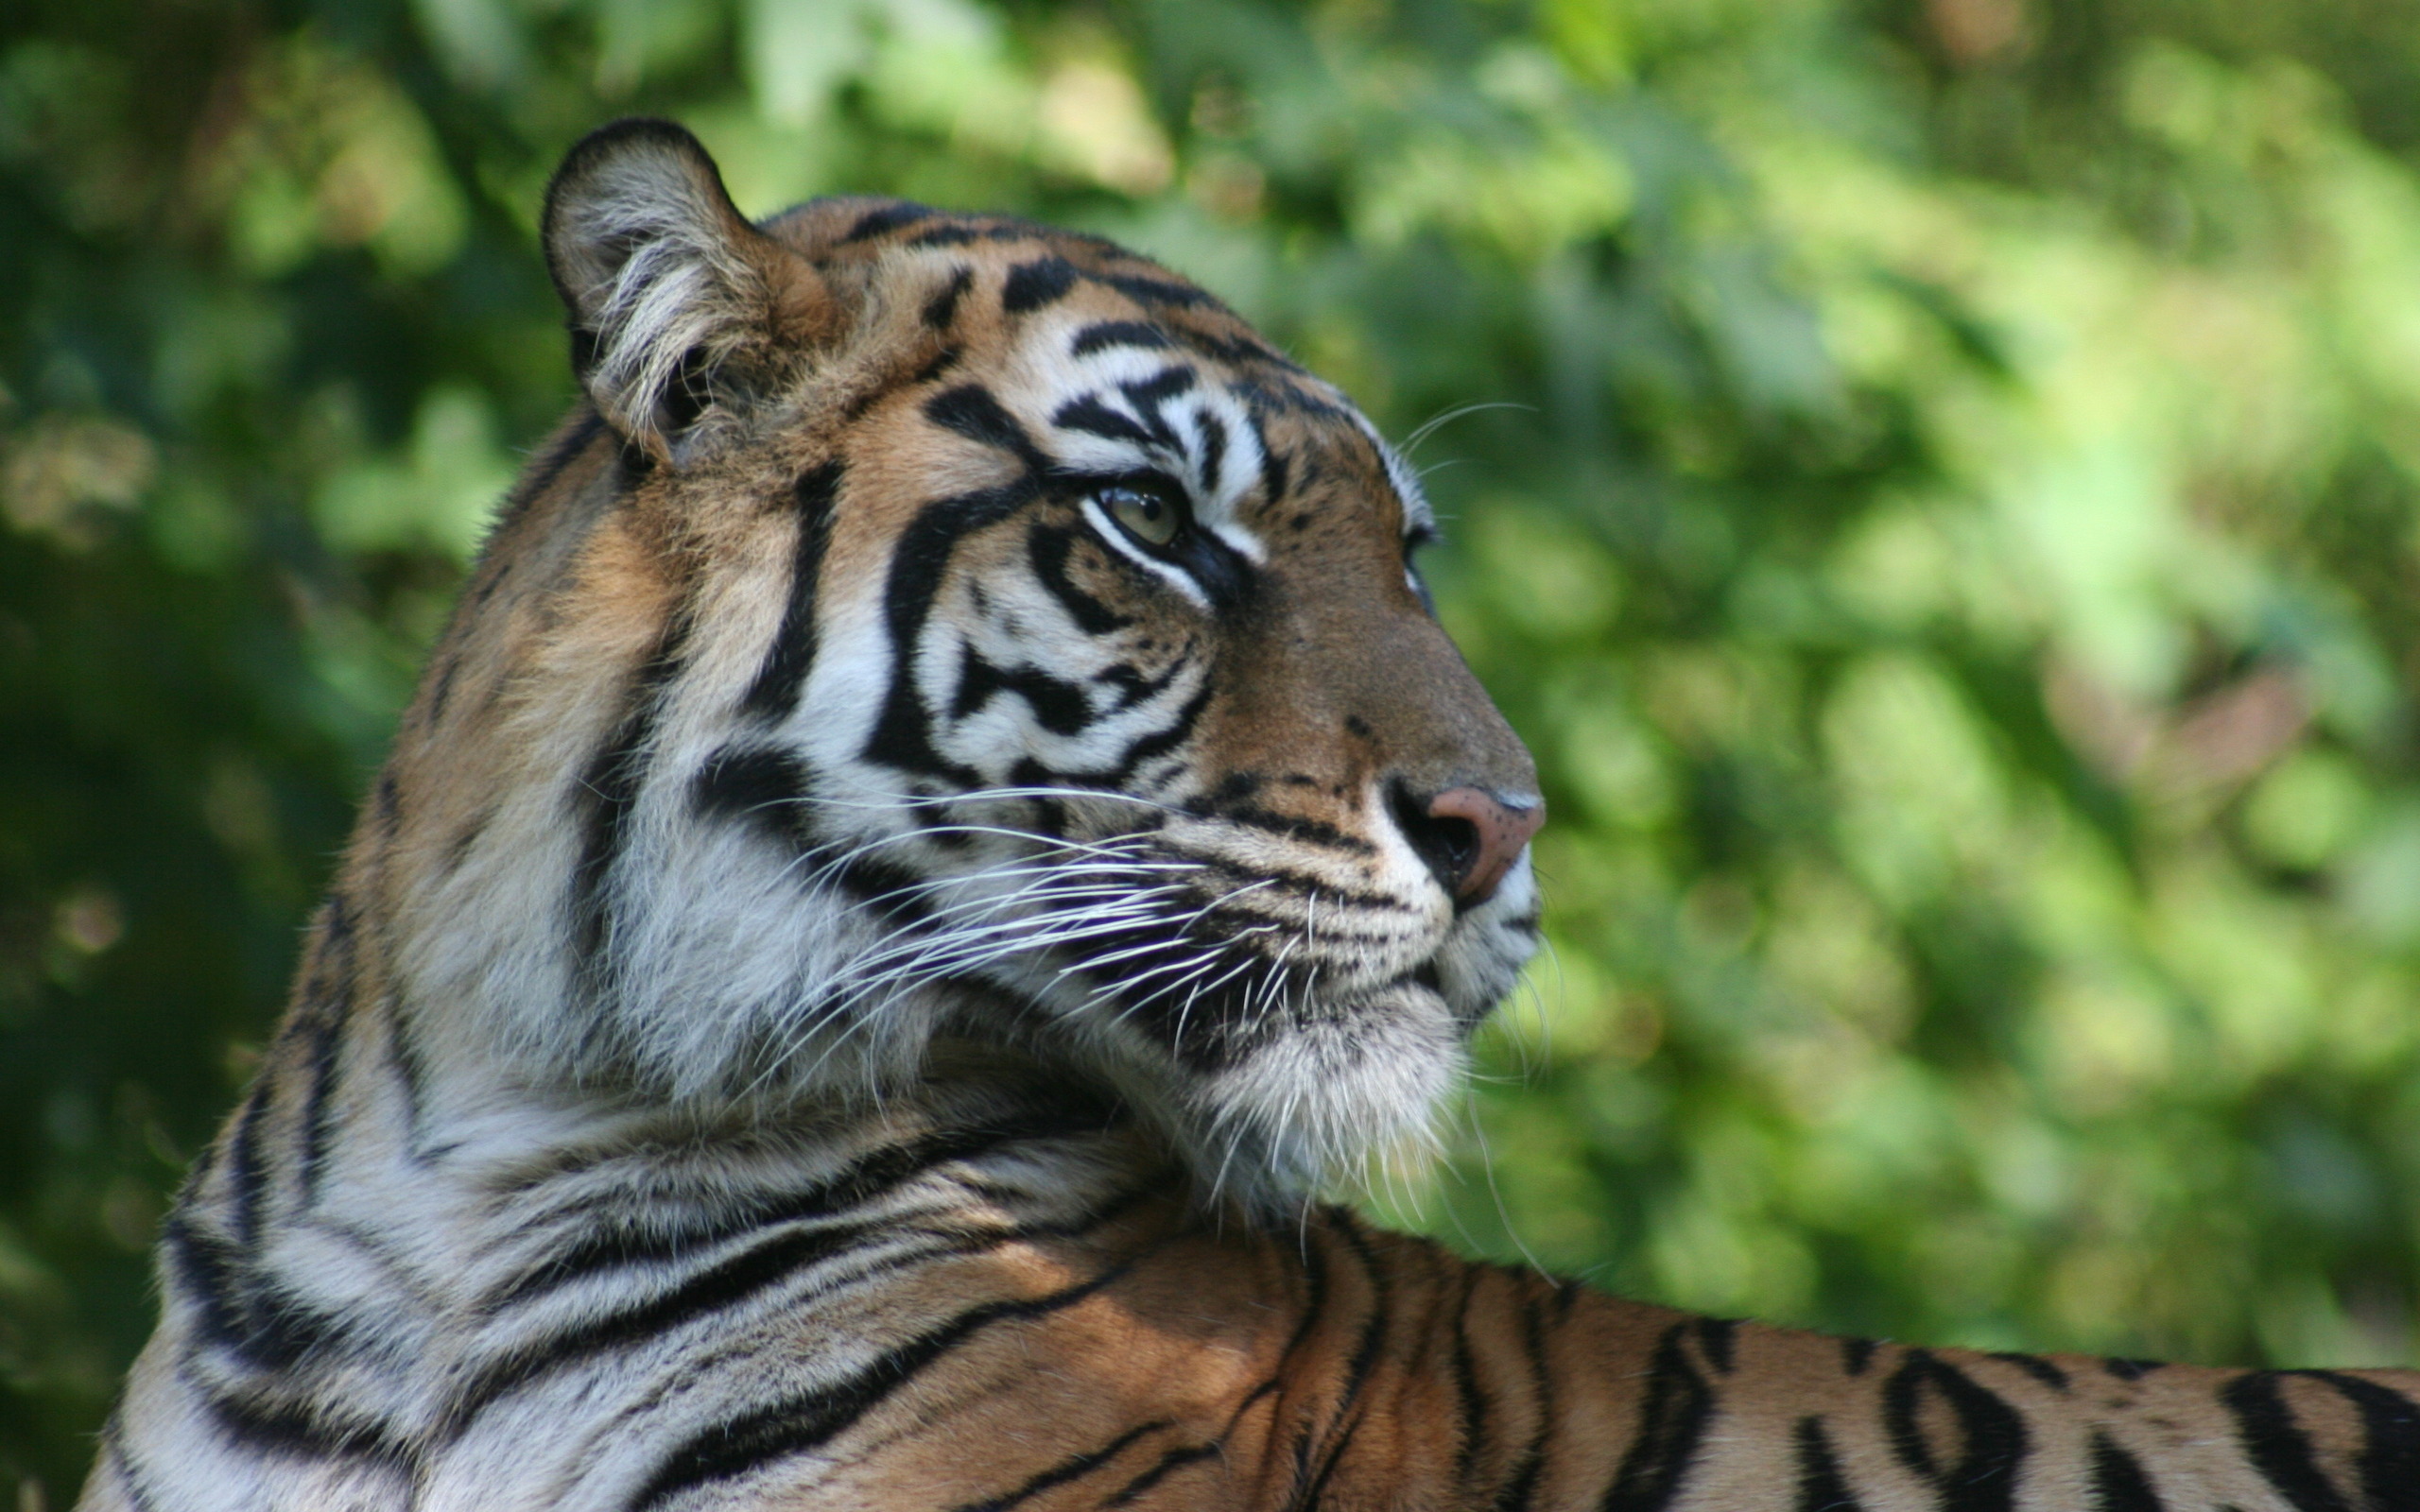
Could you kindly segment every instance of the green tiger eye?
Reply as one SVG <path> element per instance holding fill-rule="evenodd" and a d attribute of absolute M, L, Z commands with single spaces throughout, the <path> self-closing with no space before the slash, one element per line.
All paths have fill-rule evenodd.
<path fill-rule="evenodd" d="M 1099 494 L 1100 504 L 1120 527 L 1149 545 L 1165 547 L 1174 540 L 1183 524 L 1182 512 L 1172 501 L 1154 493 L 1128 488 L 1111 488 Z"/>

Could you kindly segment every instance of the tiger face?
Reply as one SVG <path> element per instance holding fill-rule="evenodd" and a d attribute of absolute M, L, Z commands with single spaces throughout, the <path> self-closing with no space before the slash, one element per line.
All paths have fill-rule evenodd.
<path fill-rule="evenodd" d="M 1298 1192 L 1340 1160 L 1420 1127 L 1459 1071 L 1467 1032 L 1510 988 L 1537 938 L 1527 843 L 1544 816 L 1532 763 L 1438 626 L 1411 557 L 1434 527 L 1414 479 L 1357 410 L 1195 286 L 1108 243 L 1008 219 L 949 215 L 896 200 L 824 199 L 752 227 L 692 137 L 660 122 L 610 127 L 575 150 L 550 190 L 544 235 L 590 404 L 534 462 L 510 505 L 398 744 L 384 864 L 408 1017 L 454 1016 L 481 1034 L 436 1037 L 501 1075 L 698 1100 L 879 1094 L 944 1043 L 1004 1047 L 1103 1079 L 1166 1125 L 1207 1178 L 1244 1192 Z"/>

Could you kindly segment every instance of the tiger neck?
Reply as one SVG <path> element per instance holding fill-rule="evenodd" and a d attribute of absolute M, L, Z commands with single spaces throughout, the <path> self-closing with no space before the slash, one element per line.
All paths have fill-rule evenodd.
<path fill-rule="evenodd" d="M 697 1246 L 735 1239 L 761 1217 L 786 1222 L 888 1198 L 921 1220 L 1017 1225 L 1142 1189 L 1156 1192 L 1186 1222 L 1185 1182 L 1161 1143 L 1115 1101 L 1079 1079 L 1002 1049 L 937 1043 L 920 1079 L 849 1098 L 828 1093 L 779 1103 L 679 1103 L 613 1088 L 539 1088 L 481 1057 L 432 1053 L 419 1043 L 339 906 L 320 919 L 299 992 L 254 1088 L 190 1183 L 170 1231 L 171 1258 L 195 1245 L 261 1272 L 310 1271 L 314 1289 L 337 1275 L 361 1278 L 362 1292 L 324 1299 L 337 1311 L 385 1305 L 375 1289 L 403 1280 L 432 1324 L 566 1270 L 565 1254 L 611 1235 L 692 1236 Z M 376 1264 L 329 1268 L 324 1251 L 331 1237 L 375 1253 Z"/>

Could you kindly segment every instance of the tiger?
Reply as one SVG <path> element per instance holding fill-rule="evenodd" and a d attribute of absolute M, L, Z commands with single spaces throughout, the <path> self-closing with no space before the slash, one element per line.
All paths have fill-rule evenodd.
<path fill-rule="evenodd" d="M 257 1077 L 173 1203 L 157 1246 L 160 1318 L 100 1438 L 82 1508 L 975 1512 L 2387 1512 L 2420 1508 L 2420 1372 L 2238 1369 L 1909 1346 L 1678 1313 L 1384 1231 L 1318 1195 L 1337 1171 L 1421 1134 L 1539 940 L 1538 771 L 1440 626 L 1413 554 L 1437 529 L 1415 476 L 1357 408 L 1193 284 L 1102 238 L 887 198 L 825 198 L 752 224 L 681 126 L 633 119 L 583 139 L 551 180 L 541 225 L 583 397 L 509 492 L 360 814 Z"/>

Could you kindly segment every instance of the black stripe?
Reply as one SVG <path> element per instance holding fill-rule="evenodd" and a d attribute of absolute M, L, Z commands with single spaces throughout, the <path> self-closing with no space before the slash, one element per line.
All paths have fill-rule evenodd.
<path fill-rule="evenodd" d="M 2112 1376 L 2122 1381 L 2133 1382 L 2152 1371 L 2161 1368 L 2164 1363 L 2159 1361 L 2115 1357 L 2107 1357 L 2100 1362 L 2103 1369 Z"/>
<path fill-rule="evenodd" d="M 455 1399 L 449 1408 L 450 1433 L 458 1433 L 496 1399 L 601 1352 L 656 1339 L 700 1317 L 733 1309 L 802 1271 L 838 1256 L 880 1229 L 845 1224 L 829 1228 L 783 1231 L 704 1270 L 645 1303 L 590 1320 L 523 1348 L 489 1364 Z"/>
<path fill-rule="evenodd" d="M 1238 335 L 1223 336 L 1188 325 L 1178 325 L 1169 330 L 1176 344 L 1192 352 L 1236 367 L 1273 367 L 1286 374 L 1308 376 L 1303 369 L 1276 349 L 1245 329 Z"/>
<path fill-rule="evenodd" d="M 1600 1505 L 1602 1512 L 1659 1512 L 1676 1501 L 1716 1408 L 1713 1392 L 1687 1358 L 1681 1342 L 1686 1324 L 1675 1323 L 1664 1332 L 1653 1354 L 1644 1392 L 1636 1433 Z"/>
<path fill-rule="evenodd" d="M 968 1310 L 947 1323 L 883 1354 L 846 1383 L 830 1389 L 801 1394 L 711 1427 L 688 1438 L 667 1457 L 633 1503 L 633 1511 L 663 1503 L 692 1487 L 738 1477 L 821 1446 L 846 1430 L 929 1366 L 977 1332 L 997 1323 L 1034 1319 L 1072 1307 L 1115 1282 L 1131 1269 L 1131 1263 L 1116 1265 L 1085 1281 L 1036 1298 L 997 1301 Z"/>
<path fill-rule="evenodd" d="M 827 550 L 846 466 L 836 457 L 808 470 L 797 479 L 793 490 L 797 507 L 797 531 L 785 611 L 773 643 L 742 701 L 743 710 L 775 721 L 793 713 L 818 647 L 815 611 L 821 570 Z"/>
<path fill-rule="evenodd" d="M 1877 1349 L 1876 1341 L 1864 1338 L 1843 1338 L 1839 1341 L 1842 1350 L 1844 1370 L 1852 1377 L 1860 1376 L 1868 1367 Z"/>
<path fill-rule="evenodd" d="M 1331 1413 L 1331 1420 L 1342 1425 L 1326 1450 L 1318 1472 L 1304 1483 L 1298 1467 L 1298 1492 L 1290 1504 L 1305 1508 L 1319 1507 L 1326 1485 L 1342 1462 L 1360 1420 L 1359 1401 L 1378 1363 L 1390 1320 L 1391 1288 L 1388 1277 L 1350 1213 L 1340 1209 L 1331 1211 L 1330 1230 L 1341 1238 L 1360 1266 L 1371 1291 L 1370 1309 Z"/>
<path fill-rule="evenodd" d="M 2410 1398 L 2374 1381 L 2332 1370 L 2306 1371 L 2310 1378 L 2325 1382 L 2354 1405 L 2363 1420 L 2366 1440 L 2360 1463 L 2368 1512 L 2420 1512 L 2420 1411 Z"/>
<path fill-rule="evenodd" d="M 2096 1430 L 2091 1442 L 2092 1482 L 2095 1512 L 2165 1512 L 2164 1504 L 2135 1457 L 2104 1430 Z"/>
<path fill-rule="evenodd" d="M 337 1320 L 260 1275 L 234 1245 L 200 1228 L 190 1212 L 180 1207 L 162 1225 L 162 1251 L 166 1283 L 173 1298 L 194 1309 L 197 1334 L 206 1346 L 223 1349 L 247 1368 L 270 1373 L 290 1369 L 309 1356 L 339 1348 L 344 1339 Z"/>
<path fill-rule="evenodd" d="M 501 1396 L 600 1353 L 658 1339 L 695 1321 L 742 1306 L 810 1268 L 838 1258 L 869 1240 L 897 1237 L 895 1225 L 846 1224 L 825 1228 L 781 1230 L 696 1273 L 661 1295 L 634 1307 L 587 1321 L 492 1362 L 449 1405 L 449 1433 L 460 1433 L 479 1412 Z M 1132 1210 L 1146 1194 L 1132 1191 L 1072 1221 L 977 1229 L 888 1259 L 859 1272 L 854 1279 L 927 1265 L 945 1258 L 961 1258 L 1042 1240 L 1081 1238 Z"/>
<path fill-rule="evenodd" d="M 1038 581 L 1061 603 L 1079 628 L 1089 635 L 1105 636 L 1133 624 L 1132 618 L 1117 613 L 1073 581 L 1069 569 L 1075 543 L 1080 539 L 1089 540 L 1090 536 L 1064 526 L 1044 526 L 1033 529 L 1028 535 L 1028 560 Z"/>
<path fill-rule="evenodd" d="M 1287 839 L 1363 855 L 1376 855 L 1377 845 L 1324 820 L 1276 812 L 1247 804 L 1215 805 L 1205 802 L 1186 806 L 1196 815 L 1282 836 Z M 1705 1320 L 1720 1326 L 1719 1320 Z"/>
<path fill-rule="evenodd" d="M 1476 1264 L 1466 1270 L 1452 1322 L 1450 1366 L 1455 1389 L 1458 1443 L 1455 1477 L 1456 1488 L 1467 1499 L 1476 1479 L 1478 1465 L 1486 1449 L 1488 1438 L 1487 1404 L 1478 1381 L 1469 1337 L 1469 1315 L 1481 1279 L 1486 1273 Z"/>
<path fill-rule="evenodd" d="M 1224 460 L 1229 443 L 1227 426 L 1218 416 L 1205 409 L 1196 413 L 1196 427 L 1201 438 L 1200 455 L 1198 459 L 1202 490 L 1214 498 L 1222 490 Z"/>
<path fill-rule="evenodd" d="M 1043 472 L 1050 466 L 1049 459 L 1039 450 L 1022 425 L 985 387 L 970 384 L 948 389 L 925 401 L 923 411 L 931 422 L 978 443 L 1012 454 L 1030 471 Z"/>
<path fill-rule="evenodd" d="M 1795 1512 L 1861 1512 L 1860 1504 L 1843 1477 L 1820 1418 L 1809 1416 L 1801 1418 L 1795 1430 L 1799 1475 Z"/>
<path fill-rule="evenodd" d="M 606 883 L 627 839 L 626 827 L 645 777 L 652 737 L 665 702 L 666 687 L 683 663 L 689 618 L 686 604 L 676 607 L 625 695 L 625 711 L 614 732 L 591 760 L 574 790 L 575 803 L 584 808 L 580 852 L 570 881 L 576 948 L 593 985 L 601 985 L 599 957 L 609 936 Z"/>
<path fill-rule="evenodd" d="M 2249 1372 L 2236 1379 L 2221 1391 L 2221 1399 L 2235 1418 L 2239 1444 L 2247 1459 L 2279 1495 L 2299 1512 L 2357 1512 L 2318 1468 L 2310 1440 L 2295 1421 L 2278 1387 L 2283 1372 Z"/>
<path fill-rule="evenodd" d="M 1148 446 L 1154 438 L 1152 432 L 1140 422 L 1107 406 L 1096 395 L 1089 395 L 1063 404 L 1051 416 L 1052 425 L 1139 446 Z"/>
<path fill-rule="evenodd" d="M 2069 1389 L 2070 1383 L 2066 1372 L 2053 1362 L 2040 1356 L 2010 1351 L 1995 1351 L 1985 1357 L 2017 1367 L 2045 1385 L 2063 1392 Z"/>
<path fill-rule="evenodd" d="M 317 1199 L 331 1136 L 331 1093 L 338 1076 L 343 1011 L 350 1000 L 354 966 L 353 927 L 342 894 L 330 896 L 322 912 L 317 952 L 286 1030 L 302 1042 L 306 1078 L 302 1117 L 302 1151 L 298 1173 L 302 1199 L 306 1206 Z"/>
<path fill-rule="evenodd" d="M 1216 301 L 1198 286 L 1166 278 L 1155 278 L 1136 275 L 1096 272 L 1086 275 L 1088 280 L 1114 289 L 1138 303 L 1150 308 L 1194 308 L 1216 305 Z"/>
<path fill-rule="evenodd" d="M 1189 366 L 1168 366 L 1149 379 L 1118 385 L 1120 391 L 1142 414 L 1147 416 L 1154 436 L 1172 449 L 1182 450 L 1181 443 L 1164 417 L 1166 402 L 1194 389 L 1199 381 L 1197 370 Z"/>
<path fill-rule="evenodd" d="M 1736 1321 L 1709 1316 L 1702 1316 L 1695 1320 L 1694 1329 L 1701 1350 L 1719 1374 L 1730 1374 L 1735 1366 L 1734 1346 L 1737 1325 Z"/>
<path fill-rule="evenodd" d="M 1285 497 L 1290 486 L 1290 465 L 1288 458 L 1271 446 L 1258 406 L 1249 406 L 1246 413 L 1261 459 L 1261 481 L 1264 503 L 1272 506 Z"/>
<path fill-rule="evenodd" d="M 940 1166 L 976 1159 L 1022 1143 L 1071 1137 L 1100 1131 L 1109 1117 L 1103 1109 L 1073 1104 L 1063 1109 L 1036 1112 L 988 1126 L 954 1129 L 871 1152 L 827 1179 L 797 1190 L 730 1204 L 709 1219 L 685 1226 L 593 1224 L 579 1240 L 481 1299 L 479 1309 L 492 1315 L 560 1287 L 604 1271 L 665 1261 L 722 1244 L 771 1225 L 835 1216 L 885 1196 Z"/>
<path fill-rule="evenodd" d="M 1168 334 L 1156 326 L 1139 321 L 1123 320 L 1098 322 L 1084 327 L 1076 334 L 1070 345 L 1070 355 L 1080 357 L 1110 348 L 1133 348 L 1145 350 L 1164 350 L 1175 345 Z"/>
<path fill-rule="evenodd" d="M 1532 1283 L 1524 1297 L 1521 1310 L 1524 1354 L 1531 1379 L 1536 1424 L 1516 1469 L 1500 1488 L 1494 1503 L 1494 1512 L 1528 1512 L 1543 1471 L 1554 1426 L 1553 1378 L 1547 1351 L 1546 1322 Z"/>
<path fill-rule="evenodd" d="M 1140 736 L 1127 747 L 1106 775 L 1113 781 L 1122 781 L 1132 776 L 1144 763 L 1174 751 L 1188 740 L 1212 696 L 1214 688 L 1210 679 L 1205 678 L 1201 686 L 1177 713 L 1175 718 L 1160 730 Z"/>
<path fill-rule="evenodd" d="M 846 245 L 869 239 L 933 216 L 939 213 L 925 205 L 904 200 L 884 204 L 865 213 L 839 240 L 838 245 Z"/>
<path fill-rule="evenodd" d="M 954 320 L 959 304 L 975 281 L 973 268 L 961 266 L 957 269 L 944 288 L 928 300 L 922 313 L 922 321 L 926 327 L 937 330 L 946 329 Z"/>
<path fill-rule="evenodd" d="M 1013 1491 L 996 1497 L 960 1505 L 954 1512 L 1002 1512 L 1044 1491 L 1079 1479 L 1108 1463 L 1142 1437 L 1172 1426 L 1167 1419 L 1154 1419 L 1132 1427 L 1102 1447 L 1070 1458 L 1033 1476 Z"/>
<path fill-rule="evenodd" d="M 258 1075 L 243 1101 L 230 1134 L 226 1167 L 233 1231 L 238 1243 L 248 1247 L 257 1242 L 268 1177 L 260 1153 L 260 1127 L 271 1094 L 267 1074 Z"/>
<path fill-rule="evenodd" d="M 929 740 L 927 710 L 917 687 L 912 661 L 953 551 L 961 536 L 1007 518 L 1041 496 L 1042 482 L 1035 469 L 1011 484 L 927 504 L 902 534 L 893 554 L 885 593 L 885 613 L 894 665 L 889 679 L 884 708 L 862 751 L 865 758 L 903 770 L 942 775 L 970 786 L 981 785 L 981 777 L 944 760 Z M 980 389 L 959 389 L 952 393 L 974 396 L 994 411 L 998 409 Z"/>
<path fill-rule="evenodd" d="M 1305 415 L 1351 422 L 1357 417 L 1351 408 L 1289 381 L 1272 385 L 1249 378 L 1239 377 L 1230 381 L 1229 388 L 1240 398 L 1275 413 Z M 1311 380 L 1291 363 L 1279 362 L 1289 375 L 1300 375 L 1307 382 Z M 1352 434 L 1359 435 L 1357 424 Z"/>
<path fill-rule="evenodd" d="M 984 243 L 1047 239 L 1052 233 L 1032 223 L 1011 218 L 982 223 L 957 221 L 922 232 L 908 240 L 907 245 L 919 248 L 955 247 Z"/>
<path fill-rule="evenodd" d="M 995 693 L 1008 692 L 1022 697 L 1041 728 L 1062 737 L 1081 733 L 1093 721 L 1093 709 L 1082 685 L 1063 680 L 1034 667 L 1000 668 L 969 644 L 961 657 L 959 685 L 951 699 L 950 717 L 960 720 L 987 704 Z"/>
<path fill-rule="evenodd" d="M 700 816 L 743 823 L 768 836 L 796 849 L 813 844 L 804 810 L 809 794 L 809 777 L 804 762 L 788 751 L 766 748 L 747 749 L 729 745 L 710 754 L 691 782 L 691 799 Z"/>
<path fill-rule="evenodd" d="M 1045 307 L 1065 297 L 1079 278 L 1077 267 L 1063 257 L 1050 256 L 1013 266 L 1003 283 L 1002 306 L 1005 313 L 1018 315 Z"/>
<path fill-rule="evenodd" d="M 1942 1512 L 2009 1512 L 2014 1505 L 2019 1469 L 2028 1451 L 2028 1435 L 2020 1416 L 1996 1395 L 1924 1349 L 1913 1349 L 1883 1387 L 1884 1424 L 1900 1462 L 1942 1491 Z M 1924 1434 L 1922 1409 L 1927 1393 L 1938 1398 L 1949 1408 L 1961 1432 L 1955 1463 L 1945 1463 Z"/>
<path fill-rule="evenodd" d="M 387 1425 L 373 1419 L 336 1417 L 325 1413 L 318 1403 L 251 1400 L 239 1395 L 214 1390 L 188 1376 L 185 1381 L 225 1435 L 247 1449 L 280 1454 L 364 1460 L 401 1466 L 412 1458 L 410 1447 Z"/>
<path fill-rule="evenodd" d="M 1182 1468 L 1215 1456 L 1222 1452 L 1220 1444 L 1212 1443 L 1170 1449 L 1155 1464 L 1101 1503 L 1104 1508 L 1125 1505 L 1139 1498 L 1169 1474 Z"/>
<path fill-rule="evenodd" d="M 1340 1415 L 1350 1410 L 1357 1403 L 1378 1362 L 1389 1321 L 1391 1289 L 1385 1270 L 1380 1266 L 1354 1217 L 1345 1209 L 1331 1210 L 1331 1229 L 1341 1237 L 1363 1270 L 1372 1293 L 1370 1311 L 1350 1361 L 1336 1408 Z"/>

